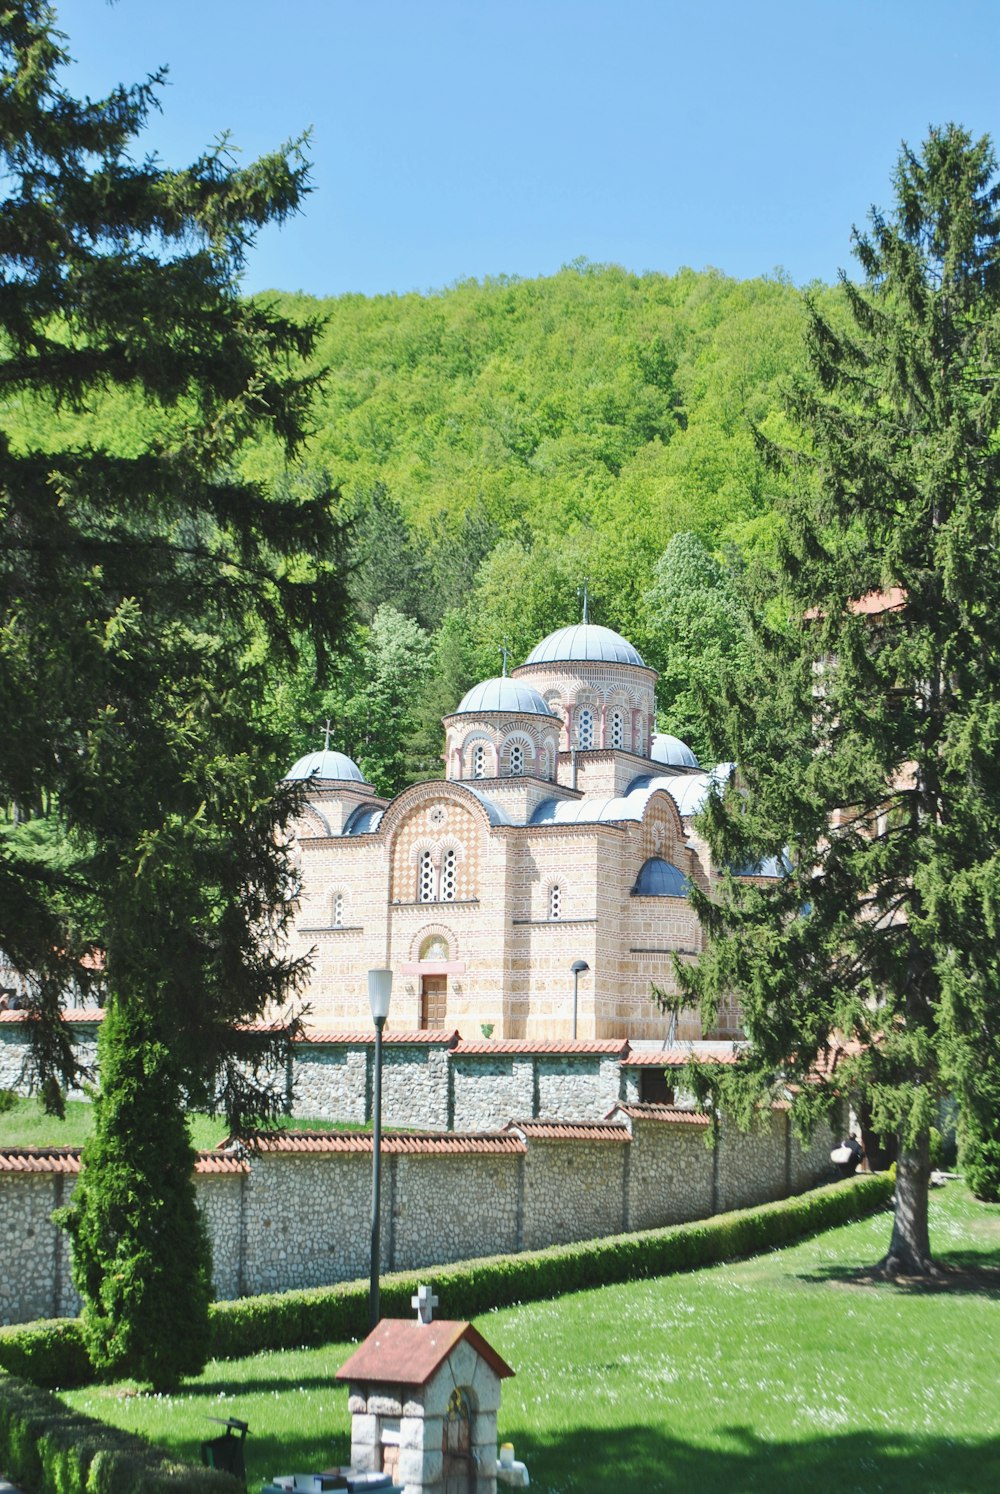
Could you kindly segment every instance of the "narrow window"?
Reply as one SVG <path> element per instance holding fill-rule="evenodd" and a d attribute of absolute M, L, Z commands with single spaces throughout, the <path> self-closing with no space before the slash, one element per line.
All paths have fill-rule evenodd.
<path fill-rule="evenodd" d="M 624 719 L 622 713 L 617 710 L 612 713 L 611 720 L 611 747 L 615 749 L 623 749 L 624 745 Z"/>
<path fill-rule="evenodd" d="M 445 851 L 442 865 L 440 901 L 450 901 L 455 900 L 457 876 L 457 854 L 454 848 L 450 848 Z"/>
<path fill-rule="evenodd" d="M 635 734 L 634 750 L 637 754 L 641 754 L 643 747 L 643 729 L 641 719 L 636 723 Z"/>
<path fill-rule="evenodd" d="M 428 849 L 420 854 L 418 877 L 418 898 L 420 902 L 435 902 L 434 873 L 432 854 Z"/>
<path fill-rule="evenodd" d="M 560 919 L 562 907 L 562 891 L 560 885 L 554 885 L 550 888 L 549 895 L 549 919 L 555 921 Z"/>
<path fill-rule="evenodd" d="M 474 747 L 472 765 L 474 779 L 480 779 L 486 777 L 486 758 L 485 745 L 479 744 Z"/>
<path fill-rule="evenodd" d="M 594 744 L 594 719 L 592 711 L 587 708 L 582 708 L 579 713 L 577 721 L 577 744 L 579 749 L 584 750 L 592 749 Z"/>
<path fill-rule="evenodd" d="M 337 892 L 334 896 L 333 900 L 332 915 L 332 922 L 334 927 L 339 928 L 343 927 L 344 915 L 344 896 L 342 892 Z"/>
<path fill-rule="evenodd" d="M 524 751 L 523 747 L 520 743 L 516 743 L 511 746 L 509 759 L 511 776 L 522 776 L 524 772 Z"/>

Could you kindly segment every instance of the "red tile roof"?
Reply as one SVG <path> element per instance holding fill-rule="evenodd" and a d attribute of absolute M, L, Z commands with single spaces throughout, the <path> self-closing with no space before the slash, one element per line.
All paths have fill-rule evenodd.
<path fill-rule="evenodd" d="M 631 1068 L 646 1067 L 663 1068 L 684 1066 L 692 1060 L 703 1063 L 732 1065 L 738 1062 L 741 1055 L 738 1051 L 720 1052 L 694 1052 L 684 1049 L 642 1050 L 630 1050 L 630 1053 L 622 1059 L 622 1066 Z"/>
<path fill-rule="evenodd" d="M 882 590 L 874 590 L 848 602 L 848 610 L 855 615 L 868 616 L 903 610 L 906 604 L 906 591 L 899 587 L 890 587 Z M 825 614 L 823 608 L 815 607 L 807 610 L 804 615 L 809 622 L 822 618 Z"/>
<path fill-rule="evenodd" d="M 528 1055 L 573 1055 L 602 1055 L 623 1057 L 628 1052 L 629 1044 L 625 1039 L 585 1040 L 506 1039 L 465 1041 L 460 1039 L 453 1050 L 456 1055 L 488 1056 L 521 1054 Z"/>
<path fill-rule="evenodd" d="M 0 1173 L 58 1173 L 77 1175 L 81 1172 L 81 1149 L 69 1147 L 24 1147 L 0 1149 Z M 247 1163 L 234 1156 L 229 1156 L 210 1151 L 197 1153 L 195 1168 L 197 1174 L 239 1173 L 248 1171 Z"/>
<path fill-rule="evenodd" d="M 0 1149 L 0 1172 L 80 1174 L 80 1149 L 65 1147 L 25 1147 Z"/>
<path fill-rule="evenodd" d="M 420 1134 L 394 1133 L 382 1136 L 382 1153 L 390 1155 L 411 1155 L 518 1154 L 526 1151 L 523 1143 L 513 1136 L 493 1133 L 450 1133 Z M 372 1154 L 373 1138 L 370 1133 L 302 1132 L 285 1131 L 259 1136 L 255 1144 L 263 1154 Z"/>
<path fill-rule="evenodd" d="M 627 1104 L 619 1103 L 607 1114 L 612 1115 L 625 1115 L 633 1119 L 649 1120 L 664 1123 L 692 1125 L 705 1127 L 710 1124 L 710 1117 L 702 1112 L 677 1108 L 663 1105 L 643 1103 L 639 1104 Z"/>
<path fill-rule="evenodd" d="M 382 1042 L 386 1045 L 425 1045 L 453 1047 L 461 1040 L 457 1030 L 446 1032 L 438 1030 L 416 1030 L 407 1032 L 384 1031 Z M 374 1030 L 354 1031 L 337 1031 L 315 1030 L 306 1028 L 297 1041 L 311 1045 L 316 1044 L 373 1045 L 375 1041 Z"/>
<path fill-rule="evenodd" d="M 510 1121 L 504 1128 L 505 1132 L 520 1133 L 530 1140 L 577 1140 L 627 1142 L 629 1138 L 627 1128 L 606 1121 L 578 1122 L 549 1121 L 534 1119 L 526 1121 Z"/>
<path fill-rule="evenodd" d="M 337 1372 L 335 1378 L 356 1383 L 422 1386 L 427 1384 L 455 1347 L 465 1340 L 502 1380 L 515 1373 L 471 1323 L 437 1319 L 426 1325 L 413 1320 L 387 1319 L 380 1322 Z"/>
<path fill-rule="evenodd" d="M 63 1011 L 62 1018 L 66 1023 L 96 1023 L 102 1021 L 105 1015 L 104 1009 L 98 1008 L 85 1008 L 75 1009 L 71 1008 Z M 21 1009 L 0 1011 L 0 1023 L 12 1023 L 28 1021 L 32 1019 L 32 1014 L 29 1010 Z"/>

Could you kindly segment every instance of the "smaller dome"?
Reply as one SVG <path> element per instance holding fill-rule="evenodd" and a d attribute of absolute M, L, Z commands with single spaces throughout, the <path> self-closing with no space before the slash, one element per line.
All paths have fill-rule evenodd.
<path fill-rule="evenodd" d="M 690 767 L 696 769 L 700 766 L 692 750 L 680 739 L 673 735 L 660 733 L 654 736 L 649 756 L 651 760 L 665 765 Z"/>
<path fill-rule="evenodd" d="M 682 898 L 687 895 L 690 883 L 686 875 L 676 866 L 659 857 L 651 857 L 642 866 L 632 891 L 633 895 L 646 896 L 661 896 Z"/>
<path fill-rule="evenodd" d="M 479 683 L 467 692 L 453 714 L 479 714 L 488 713 L 533 714 L 555 717 L 539 692 L 532 687 L 508 677 L 497 677 Z"/>
<path fill-rule="evenodd" d="M 365 783 L 363 775 L 355 762 L 343 753 L 329 750 L 319 750 L 302 757 L 292 767 L 285 776 L 286 781 L 313 780 L 327 780 Z"/>
<path fill-rule="evenodd" d="M 611 662 L 645 667 L 643 660 L 632 644 L 611 629 L 595 624 L 583 623 L 558 630 L 545 638 L 535 647 L 521 666 L 567 661 Z"/>

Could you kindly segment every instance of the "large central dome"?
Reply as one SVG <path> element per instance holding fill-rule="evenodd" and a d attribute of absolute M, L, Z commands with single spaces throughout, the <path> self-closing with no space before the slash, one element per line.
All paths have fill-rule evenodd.
<path fill-rule="evenodd" d="M 568 661 L 608 662 L 645 667 L 643 660 L 633 645 L 620 635 L 607 627 L 588 623 L 582 623 L 557 630 L 541 641 L 531 652 L 521 667 Z"/>

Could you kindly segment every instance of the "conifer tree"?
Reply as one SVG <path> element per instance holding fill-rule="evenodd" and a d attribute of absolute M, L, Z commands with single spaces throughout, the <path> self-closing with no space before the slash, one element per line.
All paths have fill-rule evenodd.
<path fill-rule="evenodd" d="M 899 1137 L 895 1223 L 883 1267 L 889 1274 L 934 1270 L 928 1234 L 928 1134 L 941 1093 L 952 1088 L 965 1106 L 996 1092 L 994 1080 L 1000 1013 L 1000 572 L 1000 194 L 992 145 L 953 125 L 932 130 L 920 154 L 904 147 L 895 173 L 896 207 L 854 240 L 865 283 L 843 282 L 848 316 L 840 328 L 812 308 L 809 337 L 813 377 L 794 392 L 794 412 L 811 438 L 811 458 L 799 460 L 798 496 L 788 505 L 788 543 L 779 580 L 789 601 L 787 626 L 757 628 L 755 680 L 738 682 L 719 713 L 718 730 L 741 764 L 741 778 L 707 806 L 705 826 L 719 864 L 738 867 L 787 850 L 793 870 L 770 887 L 724 877 L 712 898 L 694 894 L 710 938 L 705 956 L 680 979 L 709 1011 L 726 990 L 740 994 L 752 1047 L 728 1098 L 748 1119 L 766 1084 L 797 1082 L 796 1113 L 808 1120 L 846 1092 L 869 1110 L 875 1132 Z M 830 1075 L 831 1035 L 836 1034 L 840 1061 Z"/>
<path fill-rule="evenodd" d="M 78 1283 L 100 1328 L 102 1363 L 135 1367 L 135 1343 L 146 1337 L 144 1372 L 165 1382 L 196 1366 L 197 1353 L 171 1357 L 149 1335 L 175 1332 L 161 1305 L 172 1296 L 197 1317 L 206 1311 L 204 1237 L 195 1230 L 180 1279 L 167 1242 L 190 1213 L 181 1187 L 174 1226 L 157 1217 L 155 1246 L 142 1199 L 169 1193 L 191 1160 L 182 1143 L 185 1102 L 225 1109 L 232 1127 L 250 1127 L 281 1103 L 260 1068 L 268 1056 L 247 1026 L 294 991 L 302 971 L 280 945 L 295 877 L 283 831 L 296 800 L 273 785 L 286 764 L 258 699 L 277 653 L 310 632 L 320 653 L 342 603 L 334 556 L 337 532 L 330 492 L 243 481 L 235 463 L 242 441 L 263 435 L 293 453 L 304 437 L 312 386 L 297 370 L 317 331 L 239 294 L 239 274 L 257 228 L 296 212 L 308 187 L 308 166 L 298 144 L 237 169 L 224 142 L 182 171 L 140 156 L 136 140 L 157 100 L 162 73 L 97 101 L 73 99 L 59 79 L 68 56 L 51 7 L 38 0 L 11 0 L 0 17 L 0 511 L 0 802 L 25 814 L 46 806 L 75 853 L 65 866 L 27 853 L 23 837 L 0 837 L 0 946 L 28 982 L 35 1072 L 53 1106 L 76 1071 L 59 1012 L 86 977 L 94 944 L 103 949 L 109 1013 L 97 1137 L 85 1156 L 86 1183 L 73 1216 Z M 140 1072 L 163 1140 L 130 1131 L 136 1110 L 114 1086 L 135 1087 Z M 146 1278 L 138 1294 L 111 1289 L 129 1255 Z M 101 1167 L 114 1157 L 102 1192 Z"/>

